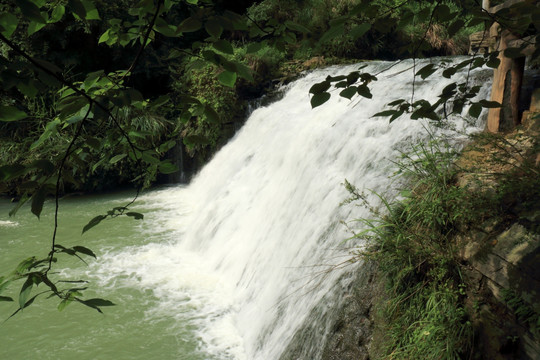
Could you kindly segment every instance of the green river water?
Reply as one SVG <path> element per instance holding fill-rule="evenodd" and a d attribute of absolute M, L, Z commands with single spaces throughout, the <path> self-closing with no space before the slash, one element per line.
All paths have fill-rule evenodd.
<path fill-rule="evenodd" d="M 90 289 L 85 292 L 85 298 L 98 297 L 108 299 L 114 302 L 116 306 L 103 308 L 104 315 L 74 302 L 61 312 L 57 310 L 58 299 L 39 299 L 31 306 L 0 325 L 0 360 L 33 359 L 204 359 L 204 355 L 197 353 L 197 341 L 188 325 L 182 324 L 164 312 L 154 312 L 158 300 L 149 289 L 144 290 L 110 281 L 99 286 L 99 280 L 89 271 L 90 267 L 78 260 L 61 254 L 55 269 L 75 280 L 80 279 L 90 280 Z M 82 235 L 81 230 L 90 219 L 116 206 L 121 206 L 129 201 L 131 193 L 117 193 L 105 195 L 66 198 L 60 201 L 58 243 L 66 247 L 81 245 L 92 249 L 99 258 L 100 254 L 109 251 L 119 251 L 124 247 L 141 245 L 161 240 L 159 233 L 152 234 L 152 214 L 145 213 L 144 221 L 137 221 L 130 218 L 118 218 L 104 222 Z M 0 274 L 5 275 L 13 270 L 21 260 L 33 255 L 43 257 L 48 253 L 53 230 L 53 201 L 47 201 L 40 220 L 30 213 L 29 206 L 24 206 L 13 218 L 7 215 L 14 205 L 3 198 L 0 202 L 0 252 L 2 259 L 0 266 Z M 17 307 L 17 295 L 22 282 L 18 282 L 4 293 L 15 298 L 15 303 L 0 302 L 0 317 L 3 322 Z M 136 211 L 145 212 L 144 200 Z M 84 256 L 92 264 L 93 258 Z"/>

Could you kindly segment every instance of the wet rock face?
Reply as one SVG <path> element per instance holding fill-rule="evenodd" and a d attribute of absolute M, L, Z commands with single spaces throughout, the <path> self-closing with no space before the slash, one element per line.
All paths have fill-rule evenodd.
<path fill-rule="evenodd" d="M 372 321 L 370 317 L 371 306 L 358 300 L 357 298 L 352 298 L 345 306 L 329 336 L 329 339 L 324 350 L 322 358 L 329 360 L 364 360 L 369 359 L 368 348 L 371 340 L 372 332 Z"/>
<path fill-rule="evenodd" d="M 336 317 L 332 328 L 328 336 L 322 355 L 322 360 L 365 360 L 369 359 L 369 351 L 373 335 L 374 320 L 372 311 L 374 306 L 375 294 L 377 286 L 376 280 L 376 266 L 370 263 L 362 264 L 362 271 L 352 285 L 352 291 L 343 299 L 344 305 Z"/>
<path fill-rule="evenodd" d="M 337 303 L 332 304 L 326 303 L 320 306 L 334 308 L 336 311 L 330 311 L 323 319 L 307 324 L 295 334 L 288 348 L 279 360 L 304 360 L 309 359 L 332 360 L 368 360 L 374 324 L 372 308 L 374 304 L 375 294 L 378 288 L 378 284 L 376 280 L 376 265 L 372 263 L 365 263 L 358 266 L 354 279 L 342 293 Z M 317 317 L 315 308 L 313 317 Z"/>

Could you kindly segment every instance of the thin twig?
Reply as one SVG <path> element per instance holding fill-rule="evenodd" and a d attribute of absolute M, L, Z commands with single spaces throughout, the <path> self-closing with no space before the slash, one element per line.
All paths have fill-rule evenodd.
<path fill-rule="evenodd" d="M 70 151 L 76 141 L 80 135 L 84 124 L 88 118 L 92 108 L 90 103 L 88 110 L 79 125 L 76 133 L 72 139 L 63 157 L 58 170 L 58 175 L 56 183 L 55 196 L 55 204 L 54 227 L 51 248 L 49 255 L 49 262 L 47 270 L 45 272 L 46 275 L 50 270 L 52 266 L 53 257 L 55 252 L 56 238 L 58 226 L 59 195 L 60 191 L 60 183 L 62 179 L 62 174 L 63 168 L 70 154 Z"/>
<path fill-rule="evenodd" d="M 158 0 L 156 11 L 153 16 L 142 42 L 141 46 L 140 46 L 135 58 L 128 69 L 120 79 L 118 82 L 121 83 L 126 76 L 131 73 L 139 60 L 145 47 L 152 30 L 153 30 L 154 25 L 163 4 L 164 0 Z"/>

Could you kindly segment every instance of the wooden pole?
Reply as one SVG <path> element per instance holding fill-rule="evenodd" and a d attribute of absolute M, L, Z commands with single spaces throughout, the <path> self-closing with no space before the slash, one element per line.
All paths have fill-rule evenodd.
<path fill-rule="evenodd" d="M 497 108 L 490 108 L 488 113 L 487 126 L 488 131 L 493 132 L 497 132 L 511 128 L 520 123 L 519 112 L 519 99 L 521 88 L 525 62 L 525 57 L 514 59 L 508 58 L 504 56 L 504 50 L 508 47 L 508 43 L 518 38 L 508 30 L 504 30 L 501 34 L 498 50 L 500 51 L 499 56 L 500 64 L 496 70 L 495 68 L 492 89 L 491 100 L 501 103 L 503 107 Z"/>

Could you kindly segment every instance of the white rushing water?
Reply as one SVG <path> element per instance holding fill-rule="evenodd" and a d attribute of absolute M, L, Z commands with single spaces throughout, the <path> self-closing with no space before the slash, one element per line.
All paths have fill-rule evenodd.
<path fill-rule="evenodd" d="M 352 101 L 342 98 L 335 91 L 330 101 L 319 108 L 311 109 L 308 92 L 310 87 L 329 75 L 346 74 L 360 66 L 334 67 L 313 72 L 288 86 L 281 100 L 255 110 L 235 138 L 226 145 L 187 187 L 168 188 L 142 197 L 141 206 L 160 210 L 147 211 L 145 219 L 164 241 L 108 252 L 88 270 L 97 273 L 104 287 L 124 283 L 135 287 L 152 290 L 160 303 L 147 314 L 149 318 L 166 316 L 190 323 L 200 340 L 200 348 L 207 358 L 222 359 L 271 360 L 279 358 L 293 336 L 322 298 L 347 285 L 348 279 L 341 276 L 354 268 L 348 266 L 325 271 L 349 258 L 348 247 L 363 245 L 343 241 L 351 236 L 340 221 L 369 216 L 367 210 L 353 205 L 339 206 L 349 196 L 343 184 L 346 179 L 360 189 L 388 194 L 392 187 L 393 162 L 405 146 L 427 139 L 427 122 L 400 118 L 389 125 L 388 118 L 371 117 L 393 99 L 410 98 L 412 86 L 412 62 L 404 61 L 378 76 L 379 80 L 371 84 L 373 99 L 355 97 Z M 416 83 L 415 98 L 436 101 L 436 97 L 448 83 L 465 81 L 466 71 L 448 80 L 437 74 Z M 474 70 L 471 77 L 484 84 L 480 97 L 487 98 L 490 70 Z M 461 117 L 452 119 L 455 128 L 465 134 L 479 130 L 480 124 L 469 124 Z M 361 71 L 376 73 L 392 64 L 376 62 Z M 332 298 L 327 296 L 325 309 L 332 310 Z M 321 342 L 327 328 L 321 323 Z M 432 129 L 437 135 L 451 130 Z M 322 343 L 310 344 L 319 349 Z"/>

